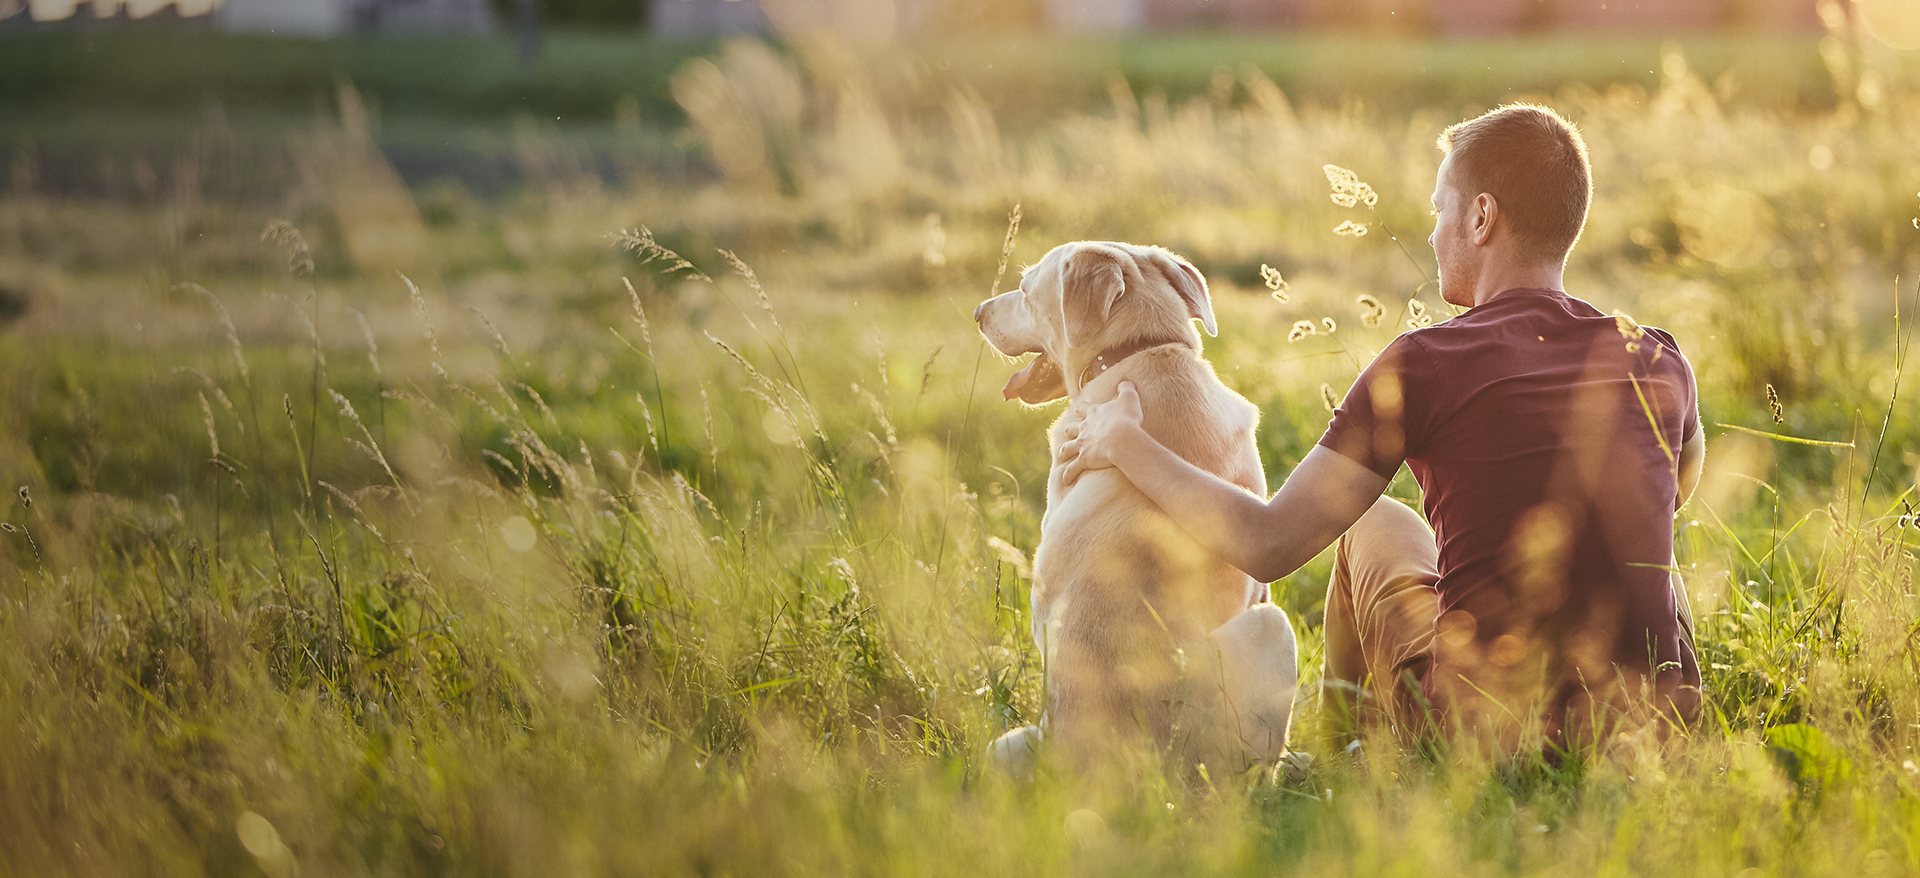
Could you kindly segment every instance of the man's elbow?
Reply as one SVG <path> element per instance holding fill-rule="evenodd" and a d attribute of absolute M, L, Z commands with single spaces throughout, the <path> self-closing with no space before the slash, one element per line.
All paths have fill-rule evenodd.
<path fill-rule="evenodd" d="M 1259 582 L 1270 583 L 1278 580 L 1290 574 L 1292 570 L 1285 567 L 1278 559 L 1263 556 L 1252 559 L 1242 567 L 1243 572 Z"/>
<path fill-rule="evenodd" d="M 1297 548 L 1288 540 L 1276 538 L 1281 532 L 1267 527 L 1261 534 L 1262 539 L 1255 542 L 1253 549 L 1244 560 L 1241 569 L 1256 580 L 1269 583 L 1291 575 L 1304 562 L 1296 557 Z"/>

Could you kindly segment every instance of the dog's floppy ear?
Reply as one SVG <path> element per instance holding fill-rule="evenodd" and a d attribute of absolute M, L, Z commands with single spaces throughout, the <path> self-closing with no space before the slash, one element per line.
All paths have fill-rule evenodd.
<path fill-rule="evenodd" d="M 1181 257 L 1158 247 L 1148 249 L 1148 257 L 1167 279 L 1187 306 L 1189 317 L 1200 319 L 1208 336 L 1217 336 L 1217 326 L 1205 280 L 1197 268 Z"/>
<path fill-rule="evenodd" d="M 1068 347 L 1079 347 L 1093 339 L 1109 319 L 1113 305 L 1125 291 L 1125 268 L 1121 261 L 1121 254 L 1110 248 L 1099 246 L 1083 246 L 1069 256 L 1062 269 L 1062 298 Z"/>

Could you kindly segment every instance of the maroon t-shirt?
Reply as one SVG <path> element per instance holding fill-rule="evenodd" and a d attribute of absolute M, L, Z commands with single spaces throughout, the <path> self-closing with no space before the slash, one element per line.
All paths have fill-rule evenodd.
<path fill-rule="evenodd" d="M 1425 512 L 1438 540 L 1441 629 L 1470 634 L 1478 649 L 1451 654 L 1478 656 L 1446 668 L 1440 646 L 1425 677 L 1430 696 L 1434 679 L 1497 678 L 1520 657 L 1507 647 L 1525 643 L 1561 710 L 1582 691 L 1614 683 L 1665 694 L 1690 714 L 1701 678 L 1693 650 L 1682 639 L 1670 582 L 1679 449 L 1700 429 L 1693 372 L 1669 333 L 1632 326 L 1560 291 L 1514 288 L 1445 323 L 1405 333 L 1394 340 L 1354 382 L 1319 443 L 1390 479 L 1405 460 L 1423 492 Z"/>

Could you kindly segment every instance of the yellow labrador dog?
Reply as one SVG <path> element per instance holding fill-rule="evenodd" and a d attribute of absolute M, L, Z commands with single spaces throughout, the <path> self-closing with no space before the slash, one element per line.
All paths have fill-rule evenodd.
<path fill-rule="evenodd" d="M 1285 612 L 1267 601 L 1267 587 L 1201 548 L 1115 469 L 1088 471 L 1072 485 L 1062 485 L 1058 465 L 1050 476 L 1032 592 L 1033 635 L 1047 659 L 1047 701 L 1042 726 L 1015 729 L 993 743 L 994 759 L 1011 774 L 1030 777 L 1042 733 L 1082 769 L 1131 746 L 1152 742 L 1184 772 L 1204 763 L 1216 778 L 1283 755 L 1297 679 L 1295 639 Z M 1205 281 L 1191 264 L 1164 249 L 1106 242 L 1076 242 L 1057 247 L 1024 274 L 1019 288 L 983 302 L 973 315 L 987 341 L 1004 355 L 1038 354 L 1005 385 L 1004 397 L 1037 406 L 1060 400 L 1103 402 L 1114 397 L 1123 378 L 1137 386 L 1147 433 L 1188 461 L 1264 497 L 1267 489 L 1254 438 L 1258 409 L 1221 383 L 1202 352 L 1194 318 L 1213 336 L 1217 326 Z M 1055 455 L 1063 440 L 1058 420 L 1048 434 Z"/>

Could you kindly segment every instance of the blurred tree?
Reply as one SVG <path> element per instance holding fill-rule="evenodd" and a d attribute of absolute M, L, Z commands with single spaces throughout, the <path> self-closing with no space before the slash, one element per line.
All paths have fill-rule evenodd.
<path fill-rule="evenodd" d="M 605 27 L 638 27 L 646 23 L 646 0 L 538 0 L 539 21 L 547 25 Z M 500 21 L 513 21 L 519 0 L 490 0 Z"/>

